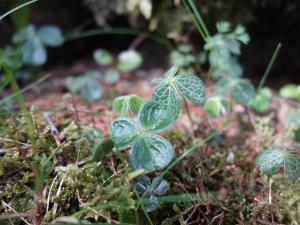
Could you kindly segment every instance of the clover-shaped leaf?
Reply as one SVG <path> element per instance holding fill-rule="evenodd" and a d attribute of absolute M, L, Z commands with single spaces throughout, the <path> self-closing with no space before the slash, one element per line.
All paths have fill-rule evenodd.
<path fill-rule="evenodd" d="M 139 135 L 140 128 L 138 123 L 134 120 L 124 116 L 125 117 L 120 117 L 112 121 L 110 125 L 110 134 L 115 146 L 117 150 L 123 150 L 131 146 Z"/>
<path fill-rule="evenodd" d="M 205 88 L 203 82 L 196 76 L 188 74 L 180 74 L 176 76 L 175 77 L 175 84 L 181 95 L 190 101 L 194 104 L 203 104 L 205 101 Z"/>
<path fill-rule="evenodd" d="M 15 34 L 13 38 L 13 42 L 17 44 L 22 44 L 22 55 L 23 63 L 30 65 L 37 66 L 41 65 L 45 63 L 47 59 L 47 55 L 46 46 L 57 47 L 63 44 L 64 38 L 59 28 L 55 26 L 49 25 L 45 26 L 41 28 L 37 31 L 33 25 L 29 25 L 21 30 Z"/>
<path fill-rule="evenodd" d="M 46 25 L 48 26 L 44 26 L 39 29 L 37 34 L 41 41 L 42 41 L 44 45 L 52 47 L 57 47 L 61 46 L 64 42 L 64 38 L 60 29 L 56 26 L 50 25 Z"/>
<path fill-rule="evenodd" d="M 84 100 L 88 102 L 92 102 L 102 97 L 102 89 L 99 83 L 98 84 L 98 79 L 102 78 L 102 74 L 97 71 L 91 70 L 86 73 L 82 76 L 78 77 L 70 77 L 66 78 L 65 83 L 65 85 L 69 91 L 73 93 L 80 92 L 80 93 Z"/>
<path fill-rule="evenodd" d="M 141 109 L 139 117 L 140 118 L 140 122 L 144 129 L 148 131 L 153 131 L 160 132 L 166 130 L 171 127 L 174 123 L 176 118 L 175 119 L 174 114 L 170 111 L 163 105 L 157 102 L 153 101 L 148 101 L 150 102 L 145 103 Z"/>
<path fill-rule="evenodd" d="M 260 169 L 261 172 L 267 174 L 272 174 L 276 173 L 282 166 L 284 169 L 284 173 L 293 181 L 295 181 L 300 175 L 300 157 L 293 152 L 293 151 L 282 146 L 275 146 L 263 152 L 257 157 L 256 162 L 256 163 Z"/>
<path fill-rule="evenodd" d="M 263 89 L 260 89 L 255 97 L 249 103 L 249 107 L 253 109 L 258 112 L 264 112 L 268 109 L 271 97 L 271 93 L 270 89 L 266 88 L 261 88 Z"/>
<path fill-rule="evenodd" d="M 136 51 L 134 50 L 126 50 L 128 51 L 121 52 L 118 57 L 118 64 L 117 66 L 120 71 L 124 72 L 128 72 L 136 69 L 142 64 L 143 60 L 142 56 Z"/>
<path fill-rule="evenodd" d="M 154 134 L 148 134 L 143 136 L 138 137 L 132 148 L 132 151 L 129 158 L 131 165 L 135 170 L 140 169 L 144 169 L 148 172 L 163 168 L 170 163 L 174 156 L 174 151 L 172 146 L 170 142 L 164 138 L 158 135 Z"/>
<path fill-rule="evenodd" d="M 213 118 L 214 118 L 218 117 L 222 115 L 226 115 L 229 111 L 230 110 L 230 106 L 229 102 L 225 99 L 219 96 L 215 96 L 210 98 L 206 101 L 204 106 L 206 113 Z"/>
<path fill-rule="evenodd" d="M 111 65 L 113 61 L 113 58 L 111 54 L 107 50 L 103 49 L 98 49 L 94 51 L 93 56 L 95 61 L 100 65 L 104 66 Z"/>
<path fill-rule="evenodd" d="M 138 115 L 139 112 L 144 102 L 144 100 L 140 97 L 136 95 L 129 95 L 125 96 L 121 96 L 114 99 L 113 103 L 113 107 L 114 111 L 120 115 L 123 115 L 127 113 L 128 112 L 133 114 L 134 115 Z"/>
<path fill-rule="evenodd" d="M 140 176 L 134 186 L 134 188 L 139 194 L 144 196 L 145 203 L 143 204 L 146 211 L 149 212 L 153 211 L 158 207 L 159 203 L 159 202 L 156 196 L 161 195 L 162 195 L 166 192 L 168 188 L 168 184 L 167 181 L 158 176 L 153 179 L 152 184 L 149 178 L 145 176 Z"/>

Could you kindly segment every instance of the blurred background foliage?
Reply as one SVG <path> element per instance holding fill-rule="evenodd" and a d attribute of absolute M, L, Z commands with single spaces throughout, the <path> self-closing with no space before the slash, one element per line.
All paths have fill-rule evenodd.
<path fill-rule="evenodd" d="M 77 0 L 75 5 L 73 0 L 57 1 L 59 0 L 45 1 L 41 1 L 19 11 L 8 20 L 2 21 L 0 28 L 1 32 L 0 41 L 1 46 L 8 45 L 15 30 L 30 23 L 38 27 L 50 23 L 59 26 L 66 35 L 93 29 L 105 28 L 128 27 L 140 30 L 141 34 L 151 32 L 169 39 L 174 47 L 180 43 L 191 42 L 194 50 L 199 51 L 203 44 L 189 16 L 179 0 Z M 273 50 L 278 42 L 282 42 L 283 47 L 279 58 L 270 77 L 273 87 L 278 87 L 284 82 L 297 82 L 300 69 L 298 61 L 300 46 L 298 40 L 300 29 L 298 23 L 299 19 L 300 1 L 272 0 L 249 0 L 245 1 L 233 0 L 217 0 L 213 1 L 197 0 L 195 4 L 202 14 L 205 22 L 212 33 L 216 32 L 215 25 L 216 21 L 223 20 L 229 21 L 234 25 L 240 24 L 244 25 L 251 36 L 251 43 L 244 47 L 241 61 L 245 69 L 246 75 L 255 81 L 259 80 Z M 96 36 L 68 42 L 59 50 L 49 50 L 49 60 L 46 66 L 60 65 L 64 63 L 69 63 L 89 57 L 94 48 L 105 48 L 111 51 L 127 48 L 135 37 L 129 35 L 125 37 L 113 34 L 109 35 Z M 154 66 L 166 66 L 168 52 L 156 43 L 146 38 L 141 50 L 147 62 L 144 66 L 150 68 Z M 0 0 L 0 13 L 4 12 L 15 5 L 25 2 L 21 0 Z M 167 56 L 165 57 L 151 57 L 153 56 Z M 54 57 L 58 54 L 63 57 Z"/>

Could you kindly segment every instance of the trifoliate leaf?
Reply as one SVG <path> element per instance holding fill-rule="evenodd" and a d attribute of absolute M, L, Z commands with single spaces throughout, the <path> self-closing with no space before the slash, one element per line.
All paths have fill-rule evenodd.
<path fill-rule="evenodd" d="M 210 116 L 214 118 L 218 117 L 222 115 L 226 115 L 229 111 L 230 110 L 230 106 L 229 102 L 225 99 L 219 96 L 215 96 L 210 98 L 206 101 L 204 106 L 206 113 Z"/>
<path fill-rule="evenodd" d="M 94 146 L 93 147 L 93 160 L 97 162 L 99 162 L 109 153 L 113 150 L 114 145 L 113 141 L 109 138 L 107 138 L 100 142 L 96 142 Z"/>
<path fill-rule="evenodd" d="M 239 80 L 233 84 L 232 91 L 232 97 L 235 102 L 242 105 L 246 105 L 255 97 L 256 93 L 255 89 L 251 83 L 247 80 Z"/>
<path fill-rule="evenodd" d="M 134 170 L 140 169 L 144 169 L 148 172 L 151 172 L 155 170 L 160 169 L 166 166 L 170 163 L 174 156 L 174 151 L 172 146 L 170 142 L 162 137 L 158 135 L 152 134 L 148 134 L 140 137 L 134 143 L 130 157 L 129 157 L 131 165 Z"/>
<path fill-rule="evenodd" d="M 36 66 L 37 66 L 41 65 L 45 63 L 47 59 L 47 54 L 46 50 L 44 46 L 41 42 L 40 39 L 35 38 L 35 39 L 25 42 L 25 43 L 22 48 L 22 59 L 25 65 L 26 64 Z"/>
<path fill-rule="evenodd" d="M 139 126 L 137 122 L 127 117 L 119 117 L 111 122 L 110 127 L 110 134 L 115 146 L 117 150 L 123 150 L 131 146 L 137 137 L 138 137 L 140 130 Z"/>
<path fill-rule="evenodd" d="M 152 100 L 166 107 L 167 109 L 172 111 L 174 115 L 175 118 L 177 118 L 179 114 L 180 110 L 180 102 L 176 92 L 177 92 L 174 86 L 168 82 L 163 82 L 165 83 L 161 83 L 155 90 L 152 97 Z"/>
<path fill-rule="evenodd" d="M 83 78 L 69 77 L 68 76 L 65 80 L 65 85 L 68 90 L 72 93 L 75 93 L 80 90 L 81 87 L 83 82 Z"/>
<path fill-rule="evenodd" d="M 295 181 L 300 175 L 300 157 L 293 152 L 293 151 L 282 146 L 275 146 L 263 152 L 257 157 L 256 162 L 259 167 L 261 172 L 264 173 L 269 174 L 273 174 L 277 172 L 280 167 L 284 167 L 284 173 L 293 181 Z"/>
<path fill-rule="evenodd" d="M 143 60 L 141 55 L 137 52 L 133 50 L 126 50 L 128 51 L 121 52 L 118 57 L 118 64 L 117 66 L 120 71 L 124 72 L 128 72 L 136 69 L 142 64 Z"/>
<path fill-rule="evenodd" d="M 64 38 L 61 31 L 57 26 L 56 26 L 49 25 L 41 27 L 38 31 L 38 36 L 43 43 L 44 45 L 52 47 L 57 47 L 61 46 L 64 42 Z"/>
<path fill-rule="evenodd" d="M 188 100 L 195 104 L 203 104 L 205 101 L 205 88 L 203 83 L 200 78 L 196 76 L 187 74 L 180 74 L 176 76 L 175 75 L 175 80 L 174 80 L 176 87 L 181 95 L 187 99 Z"/>
<path fill-rule="evenodd" d="M 153 101 L 149 101 L 142 106 L 139 117 L 140 118 L 140 122 L 143 128 L 148 131 L 153 131 L 160 132 L 169 129 L 175 122 L 175 118 L 173 112 L 168 110 L 165 106 L 160 104 L 157 102 Z"/>
<path fill-rule="evenodd" d="M 111 65 L 113 61 L 113 58 L 111 54 L 107 50 L 103 49 L 98 49 L 94 51 L 93 56 L 95 61 L 100 65 L 104 66 Z"/>

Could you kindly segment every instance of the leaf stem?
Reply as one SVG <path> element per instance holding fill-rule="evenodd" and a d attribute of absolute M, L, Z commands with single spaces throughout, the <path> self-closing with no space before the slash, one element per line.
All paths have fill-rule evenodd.
<path fill-rule="evenodd" d="M 33 3 L 38 1 L 40 0 L 32 0 L 30 1 L 29 1 L 14 8 L 5 13 L 1 16 L 0 15 L 0 20 L 1 20 L 12 13 L 20 9 Z"/>
<path fill-rule="evenodd" d="M 270 72 L 271 68 L 272 68 L 277 57 L 282 45 L 283 44 L 279 43 L 278 44 L 275 50 L 276 51 L 274 51 L 269 63 L 263 75 L 258 87 L 258 90 L 260 90 L 264 84 Z"/>
<path fill-rule="evenodd" d="M 10 81 L 11 87 L 12 89 L 15 93 L 16 99 L 20 107 L 22 112 L 24 115 L 25 120 L 27 124 L 27 129 L 29 137 L 32 147 L 32 153 L 34 157 L 37 153 L 36 145 L 36 141 L 34 135 L 34 127 L 31 115 L 30 114 L 26 107 L 24 99 L 24 97 L 21 93 L 20 89 L 16 80 L 13 75 L 13 71 L 8 67 L 5 65 L 3 65 L 3 69 L 6 75 Z M 2 102 L 1 100 L 0 103 Z"/>

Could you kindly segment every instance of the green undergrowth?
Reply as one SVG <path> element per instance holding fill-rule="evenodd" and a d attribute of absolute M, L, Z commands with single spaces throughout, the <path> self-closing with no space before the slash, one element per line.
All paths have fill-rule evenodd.
<path fill-rule="evenodd" d="M 233 137 L 227 137 L 225 133 L 216 136 L 206 145 L 196 151 L 165 176 L 170 185 L 167 195 L 158 198 L 159 206 L 155 211 L 148 214 L 154 224 L 184 224 L 188 222 L 197 221 L 202 224 L 206 224 L 210 221 L 222 222 L 224 224 L 234 224 L 237 220 L 247 222 L 251 224 L 266 224 L 273 220 L 275 224 L 290 224 L 298 219 L 300 203 L 299 197 L 294 195 L 295 191 L 299 192 L 299 182 L 291 185 L 280 175 L 274 177 L 276 181 L 274 187 L 273 200 L 275 204 L 271 207 L 268 203 L 254 198 L 262 193 L 267 193 L 266 186 L 267 181 L 263 179 L 259 185 L 253 180 L 257 179 L 253 173 L 254 161 L 249 155 L 250 150 L 243 140 Z M 42 166 L 43 196 L 42 223 L 46 224 L 62 216 L 71 216 L 81 221 L 104 223 L 150 224 L 145 215 L 137 206 L 138 199 L 133 190 L 132 186 L 139 172 L 133 172 L 127 161 L 127 153 L 108 153 L 101 162 L 92 161 L 94 141 L 103 139 L 101 132 L 94 130 L 67 117 L 59 120 L 55 120 L 55 124 L 60 133 L 62 143 L 57 143 L 49 125 L 41 114 L 32 114 L 36 141 L 37 154 Z M 31 153 L 29 138 L 24 125 L 24 117 L 17 116 L 1 117 L 0 137 L 2 138 L 0 149 L 4 149 L 5 153 L 1 152 L 0 171 L 0 198 L 2 202 L 0 209 L 1 214 L 14 212 L 6 206 L 8 205 L 17 212 L 29 213 L 34 211 L 35 207 L 34 176 L 32 169 L 34 159 Z M 187 138 L 184 132 L 178 129 L 173 130 L 163 134 L 168 136 L 178 155 L 191 145 L 194 140 Z M 24 224 L 20 218 L 7 220 L 7 224 Z M 208 128 L 204 133 L 210 133 Z"/>

